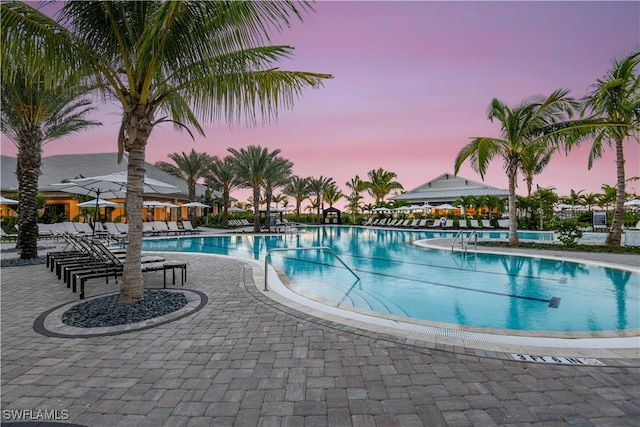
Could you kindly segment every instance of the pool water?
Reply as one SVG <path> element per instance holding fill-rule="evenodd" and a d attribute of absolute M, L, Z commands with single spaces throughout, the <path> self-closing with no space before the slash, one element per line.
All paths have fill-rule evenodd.
<path fill-rule="evenodd" d="M 531 331 L 577 332 L 614 331 L 639 328 L 640 322 L 640 274 L 636 271 L 620 270 L 557 260 L 503 255 L 456 252 L 424 248 L 413 244 L 417 240 L 436 237 L 451 237 L 451 233 L 376 229 L 331 226 L 327 227 L 309 227 L 299 234 L 261 236 L 243 235 L 195 237 L 149 240 L 144 242 L 143 250 L 201 252 L 237 256 L 263 260 L 269 249 L 320 246 L 329 246 L 359 276 L 359 280 L 327 251 L 278 251 L 271 254 L 271 263 L 285 273 L 291 281 L 289 285 L 295 292 L 312 299 L 326 301 L 338 306 L 430 321 L 477 327 Z"/>

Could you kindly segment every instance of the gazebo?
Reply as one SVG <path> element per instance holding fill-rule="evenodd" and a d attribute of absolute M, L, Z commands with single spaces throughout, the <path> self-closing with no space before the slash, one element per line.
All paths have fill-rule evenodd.
<path fill-rule="evenodd" d="M 341 211 L 338 209 L 333 207 L 329 207 L 329 208 L 323 210 L 323 224 L 336 224 L 340 225 L 342 224 L 341 219 Z"/>

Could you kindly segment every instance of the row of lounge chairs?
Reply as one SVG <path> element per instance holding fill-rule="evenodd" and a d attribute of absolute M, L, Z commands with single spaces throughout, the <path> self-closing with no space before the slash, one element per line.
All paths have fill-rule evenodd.
<path fill-rule="evenodd" d="M 440 219 L 375 219 L 371 218 L 362 225 L 367 226 L 389 227 L 400 228 L 404 228 L 451 229 L 455 228 L 453 219 L 447 219 L 443 221 Z M 464 229 L 495 229 L 496 227 L 492 225 L 490 221 L 486 219 L 480 221 L 475 219 L 468 220 L 464 219 L 460 219 L 457 224 L 457 228 Z M 499 219 L 497 228 L 508 228 L 509 224 L 508 219 Z"/>
<path fill-rule="evenodd" d="M 55 238 L 63 234 L 75 236 L 92 236 L 113 238 L 117 240 L 121 240 L 126 239 L 128 232 L 128 225 L 125 223 L 118 223 L 108 222 L 95 224 L 95 230 L 87 223 L 67 221 L 53 224 L 46 224 L 38 223 L 39 235 L 40 238 Z M 196 234 L 202 231 L 193 227 L 190 221 L 186 220 L 182 222 L 183 227 L 179 228 L 177 222 L 173 221 L 155 221 L 143 223 L 143 234 L 153 236 L 161 235 Z"/>
<path fill-rule="evenodd" d="M 86 237 L 61 233 L 60 237 L 65 238 L 66 244 L 61 251 L 47 253 L 46 262 L 47 267 L 75 293 L 79 291 L 79 299 L 85 299 L 85 284 L 89 279 L 105 278 L 107 284 L 112 276 L 117 284 L 118 277 L 122 275 L 126 253 L 124 249 L 116 247 L 109 247 L 99 240 Z M 142 256 L 141 268 L 144 273 L 154 271 L 162 271 L 167 268 L 164 257 L 152 255 Z"/>
<path fill-rule="evenodd" d="M 193 227 L 189 220 L 182 221 L 183 228 L 179 228 L 177 222 L 173 221 L 151 221 L 143 223 L 143 234 L 152 236 L 165 235 L 195 234 L 201 233 L 201 230 Z"/>

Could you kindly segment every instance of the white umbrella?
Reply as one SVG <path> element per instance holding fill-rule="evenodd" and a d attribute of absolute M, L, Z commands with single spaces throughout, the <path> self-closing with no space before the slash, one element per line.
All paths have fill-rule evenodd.
<path fill-rule="evenodd" d="M 384 207 L 380 207 L 372 209 L 374 210 L 372 211 L 376 212 L 390 212 L 391 210 L 390 208 Z"/>
<path fill-rule="evenodd" d="M 112 202 L 102 199 L 94 199 L 96 200 L 91 200 L 84 202 L 78 203 L 77 206 L 80 207 L 123 207 L 123 204 L 114 202 Z"/>
<path fill-rule="evenodd" d="M 67 183 L 51 184 L 57 190 L 75 194 L 90 195 L 96 197 L 96 203 L 102 195 L 103 198 L 126 198 L 127 172 L 117 172 L 112 174 L 106 175 L 75 179 Z M 172 185 L 146 177 L 144 177 L 143 193 L 159 193 L 166 194 L 178 192 L 178 188 Z M 96 204 L 96 212 L 98 207 Z"/>
<path fill-rule="evenodd" d="M 10 205 L 15 204 L 19 204 L 19 201 L 17 200 L 12 199 L 3 197 L 4 196 L 0 196 L 0 204 Z"/>
<path fill-rule="evenodd" d="M 228 208 L 228 212 L 246 212 L 246 210 L 244 209 L 233 206 L 231 206 Z"/>
<path fill-rule="evenodd" d="M 445 204 L 438 205 L 434 207 L 435 209 L 442 210 L 450 210 L 459 209 L 450 204 L 444 203 Z"/>
<path fill-rule="evenodd" d="M 640 206 L 640 199 L 635 199 L 628 201 L 624 203 L 624 206 Z"/>
<path fill-rule="evenodd" d="M 179 206 L 182 207 L 194 207 L 207 208 L 211 206 L 204 204 L 200 202 L 194 201 L 195 202 L 190 202 Z"/>

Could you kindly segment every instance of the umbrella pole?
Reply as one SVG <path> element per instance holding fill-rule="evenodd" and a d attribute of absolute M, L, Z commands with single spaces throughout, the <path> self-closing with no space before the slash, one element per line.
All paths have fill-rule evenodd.
<path fill-rule="evenodd" d="M 95 238 L 96 220 L 96 216 L 98 211 L 99 205 L 99 196 L 100 192 L 101 191 L 97 190 L 96 202 L 96 206 L 94 214 L 93 230 L 92 234 L 92 238 Z"/>

